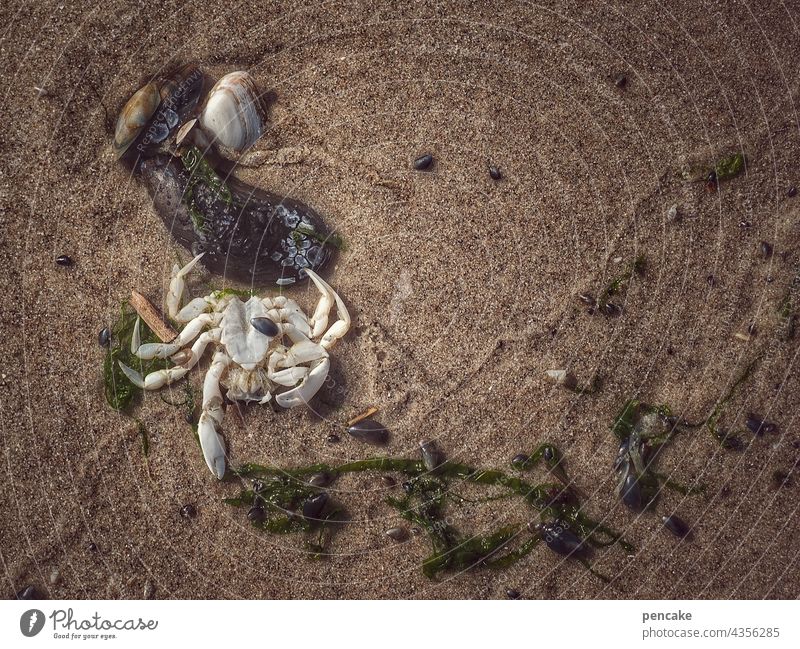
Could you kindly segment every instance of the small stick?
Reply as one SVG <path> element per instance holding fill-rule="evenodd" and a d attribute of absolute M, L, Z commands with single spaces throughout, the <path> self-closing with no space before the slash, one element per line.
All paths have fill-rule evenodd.
<path fill-rule="evenodd" d="M 369 417 L 378 412 L 378 407 L 371 407 L 359 415 L 353 418 L 346 423 L 348 427 L 352 426 L 361 421 Z"/>
<path fill-rule="evenodd" d="M 158 337 L 161 341 L 166 343 L 171 341 L 179 334 L 165 321 L 160 313 L 145 296 L 135 290 L 131 290 L 130 304 L 144 321 L 147 325 Z"/>

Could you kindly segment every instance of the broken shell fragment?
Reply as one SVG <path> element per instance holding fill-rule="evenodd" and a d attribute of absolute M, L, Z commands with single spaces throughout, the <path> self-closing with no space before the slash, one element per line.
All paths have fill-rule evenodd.
<path fill-rule="evenodd" d="M 265 120 L 259 92 L 253 79 L 247 72 L 237 71 L 224 76 L 214 86 L 210 92 L 205 106 L 200 117 L 200 124 L 205 133 L 223 147 L 239 152 L 246 150 L 260 138 L 264 130 Z"/>

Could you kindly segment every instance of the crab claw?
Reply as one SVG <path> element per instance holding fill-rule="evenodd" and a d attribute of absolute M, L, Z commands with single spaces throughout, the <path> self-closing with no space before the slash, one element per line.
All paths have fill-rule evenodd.
<path fill-rule="evenodd" d="M 190 369 L 181 367 L 176 367 L 152 372 L 144 377 L 138 372 L 128 366 L 119 360 L 118 364 L 125 375 L 133 384 L 141 389 L 148 390 L 154 390 L 171 383 L 183 377 Z"/>
<path fill-rule="evenodd" d="M 330 363 L 329 359 L 325 357 L 316 362 L 306 376 L 298 386 L 294 388 L 276 396 L 276 403 L 283 408 L 291 408 L 303 404 L 307 404 L 319 390 L 322 386 L 328 374 Z"/>
<path fill-rule="evenodd" d="M 216 429 L 217 425 L 221 422 L 223 413 L 220 405 L 204 411 L 201 415 L 198 424 L 198 434 L 201 447 L 206 464 L 217 479 L 222 480 L 226 470 L 225 451 L 223 439 Z"/>

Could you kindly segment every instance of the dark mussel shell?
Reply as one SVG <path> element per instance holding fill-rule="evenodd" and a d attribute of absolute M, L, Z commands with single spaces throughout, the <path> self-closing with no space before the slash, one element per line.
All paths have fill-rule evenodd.
<path fill-rule="evenodd" d="M 141 175 L 153 200 L 155 209 L 174 238 L 194 255 L 204 252 L 203 265 L 212 272 L 239 282 L 254 284 L 276 283 L 286 286 L 304 278 L 306 267 L 318 272 L 332 256 L 322 220 L 311 208 L 297 201 L 249 186 L 231 176 L 221 178 L 212 173 L 197 149 L 190 149 L 180 158 L 158 155 L 142 160 L 140 167 Z"/>

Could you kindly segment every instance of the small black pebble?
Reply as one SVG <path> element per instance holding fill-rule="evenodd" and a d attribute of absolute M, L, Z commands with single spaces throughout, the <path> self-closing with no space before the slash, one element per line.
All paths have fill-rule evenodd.
<path fill-rule="evenodd" d="M 543 453 L 543 457 L 547 462 L 551 462 L 554 458 L 554 452 L 552 448 L 548 446 L 544 449 Z"/>
<path fill-rule="evenodd" d="M 382 476 L 382 480 L 383 484 L 389 488 L 393 488 L 397 485 L 397 481 L 391 476 Z"/>
<path fill-rule="evenodd" d="M 685 522 L 676 515 L 662 517 L 662 521 L 665 527 L 677 537 L 680 538 L 685 538 L 689 533 L 689 529 Z"/>
<path fill-rule="evenodd" d="M 582 293 L 578 295 L 578 299 L 585 304 L 590 307 L 594 307 L 596 303 L 595 298 L 590 294 L 586 293 Z"/>
<path fill-rule="evenodd" d="M 414 488 L 413 482 L 409 481 L 404 481 L 401 486 L 406 493 L 411 493 L 413 490 L 413 486 Z"/>
<path fill-rule="evenodd" d="M 108 347 L 111 342 L 111 331 L 106 327 L 101 330 L 98 335 L 98 342 L 101 347 Z"/>
<path fill-rule="evenodd" d="M 609 317 L 615 317 L 619 316 L 622 312 L 622 307 L 610 302 L 605 304 L 602 308 L 605 315 Z"/>
<path fill-rule="evenodd" d="M 91 542 L 87 544 L 87 550 L 94 553 L 98 551 L 98 547 L 95 542 Z"/>
<path fill-rule="evenodd" d="M 35 600 L 40 599 L 39 595 L 34 586 L 27 586 L 16 593 L 16 599 L 21 600 Z"/>
<path fill-rule="evenodd" d="M 426 154 L 414 160 L 413 165 L 414 169 L 420 171 L 428 170 L 431 166 L 433 162 L 433 156 L 430 154 Z"/>
<path fill-rule="evenodd" d="M 514 456 L 511 461 L 512 466 L 519 467 L 525 464 L 530 459 L 528 455 L 520 453 Z"/>
<path fill-rule="evenodd" d="M 267 317 L 253 317 L 250 321 L 251 326 L 265 336 L 272 338 L 278 335 L 279 331 L 277 324 Z"/>
<path fill-rule="evenodd" d="M 252 484 L 252 488 L 253 492 L 257 494 L 262 492 L 263 491 L 265 487 L 264 483 L 260 480 L 254 480 Z"/>
<path fill-rule="evenodd" d="M 55 260 L 58 265 L 67 267 L 73 265 L 73 261 L 70 256 L 64 255 L 60 255 Z"/>
<path fill-rule="evenodd" d="M 195 421 L 194 420 L 194 414 L 192 413 L 187 413 L 185 416 L 185 420 L 188 424 L 193 425 L 194 425 Z"/>
<path fill-rule="evenodd" d="M 628 81 L 626 75 L 619 73 L 614 79 L 614 83 L 617 88 L 622 89 L 626 89 Z"/>
<path fill-rule="evenodd" d="M 180 511 L 180 515 L 184 518 L 190 519 L 196 517 L 196 508 L 190 503 L 183 506 Z"/>
<path fill-rule="evenodd" d="M 501 179 L 502 178 L 502 174 L 498 167 L 491 165 L 489 167 L 489 174 L 492 179 L 497 181 Z"/>
<path fill-rule="evenodd" d="M 340 437 L 337 435 L 332 433 L 327 436 L 326 441 L 329 443 L 336 443 L 340 442 Z"/>
<path fill-rule="evenodd" d="M 759 416 L 753 413 L 749 413 L 746 420 L 746 426 L 752 433 L 758 436 L 761 436 L 765 433 L 775 432 L 777 428 L 774 424 L 763 419 Z"/>
<path fill-rule="evenodd" d="M 763 240 L 760 244 L 760 250 L 761 254 L 764 259 L 768 259 L 772 256 L 773 252 L 773 246 L 769 243 Z"/>
<path fill-rule="evenodd" d="M 669 355 L 674 355 L 674 348 L 670 345 L 669 344 L 665 352 Z"/>
<path fill-rule="evenodd" d="M 787 196 L 791 198 L 792 197 L 793 197 L 797 194 L 797 190 L 795 186 L 791 186 L 787 191 Z"/>
<path fill-rule="evenodd" d="M 715 285 L 715 279 L 713 275 L 708 275 L 706 279 L 707 282 L 710 287 L 714 287 Z"/>
<path fill-rule="evenodd" d="M 388 429 L 380 423 L 370 418 L 367 418 L 347 428 L 347 432 L 359 441 L 375 445 L 382 445 L 387 443 L 389 436 Z"/>
<path fill-rule="evenodd" d="M 507 598 L 513 600 L 515 600 L 520 599 L 521 595 L 519 591 L 515 589 L 511 588 L 512 589 L 507 589 L 506 594 Z"/>
<path fill-rule="evenodd" d="M 259 524 L 263 523 L 266 519 L 266 514 L 264 508 L 260 506 L 252 506 L 248 511 L 247 515 L 249 520 L 253 523 Z"/>

